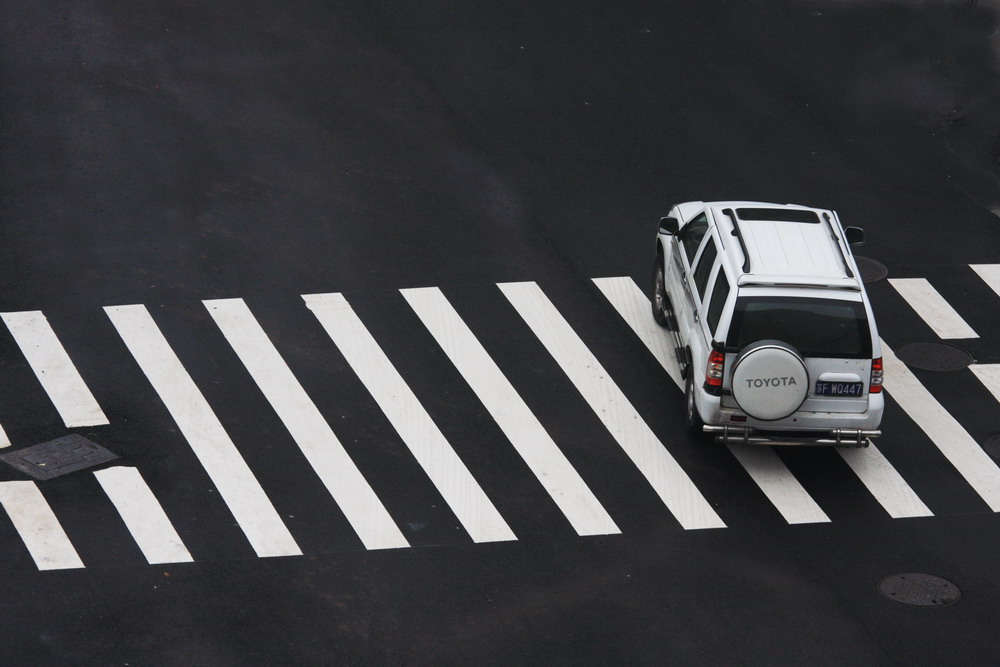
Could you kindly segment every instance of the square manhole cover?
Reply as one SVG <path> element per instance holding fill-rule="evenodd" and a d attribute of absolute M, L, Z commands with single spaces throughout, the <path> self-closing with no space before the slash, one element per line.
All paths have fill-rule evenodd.
<path fill-rule="evenodd" d="M 97 444 L 77 434 L 73 434 L 6 454 L 0 455 L 0 460 L 38 480 L 50 479 L 117 459 L 117 455 Z"/>

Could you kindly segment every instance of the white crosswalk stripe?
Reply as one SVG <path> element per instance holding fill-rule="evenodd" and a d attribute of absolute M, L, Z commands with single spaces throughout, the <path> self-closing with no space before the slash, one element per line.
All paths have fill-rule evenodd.
<path fill-rule="evenodd" d="M 990 288 L 1000 297 L 1000 264 L 980 264 L 978 265 L 970 265 L 971 267 Z"/>
<path fill-rule="evenodd" d="M 684 383 L 670 336 L 652 318 L 650 301 L 635 282 L 630 277 L 594 278 L 594 283 L 610 303 L 669 375 L 677 387 L 683 391 Z"/>
<path fill-rule="evenodd" d="M 837 448 L 838 452 L 872 494 L 889 514 L 892 518 L 903 518 L 929 516 L 934 515 L 876 446 L 870 442 L 868 448 Z"/>
<path fill-rule="evenodd" d="M 827 522 L 829 518 L 776 455 L 772 452 L 762 453 L 764 449 L 730 444 L 730 449 L 754 481 L 789 523 Z M 683 390 L 683 383 L 669 337 L 650 317 L 650 302 L 630 277 L 593 279 L 597 286 L 672 378 L 679 389 Z M 931 513 L 897 472 L 873 444 L 861 450 L 842 448 L 837 450 L 873 495 L 892 517 L 926 516 Z"/>
<path fill-rule="evenodd" d="M 683 527 L 688 529 L 725 527 L 724 523 L 684 471 L 659 440 L 587 347 L 535 283 L 500 283 L 500 289 L 574 384 L 597 415 Z"/>
<path fill-rule="evenodd" d="M 517 538 L 375 340 L 342 295 L 338 293 L 303 295 L 304 300 L 373 397 L 471 537 L 476 542 L 507 541 Z"/>
<path fill-rule="evenodd" d="M 771 447 L 733 445 L 728 447 L 786 521 L 790 524 L 821 523 L 831 521 L 826 514 L 792 474 Z"/>
<path fill-rule="evenodd" d="M 39 570 L 49 570 L 83 568 L 84 565 L 52 510 L 34 482 L 26 481 L 0 482 L 0 504 L 6 512 L 29 552 Z"/>
<path fill-rule="evenodd" d="M 466 380 L 526 463 L 580 535 L 617 534 L 620 530 L 492 359 L 438 288 L 402 289 L 402 294 Z"/>
<path fill-rule="evenodd" d="M 313 402 L 306 393 L 242 299 L 206 300 L 205 306 L 320 478 L 368 549 L 408 547 L 409 544 Z"/>
<path fill-rule="evenodd" d="M 978 335 L 926 279 L 916 278 L 912 279 L 889 279 L 889 282 L 914 310 L 931 328 L 941 339 L 963 339 L 978 338 Z"/>
<path fill-rule="evenodd" d="M 971 364 L 970 369 L 995 398 L 1000 402 L 1000 364 Z"/>
<path fill-rule="evenodd" d="M 106 312 L 128 348 L 160 397 L 258 555 L 262 557 L 301 555 L 301 551 L 217 417 L 167 342 L 143 305 L 105 307 Z"/>
<path fill-rule="evenodd" d="M 42 312 L 38 311 L 25 311 L 0 314 L 35 374 L 59 413 L 67 428 L 105 425 L 110 423 L 90 391 Z"/>
<path fill-rule="evenodd" d="M 885 386 L 890 395 L 931 440 L 994 512 L 1000 511 L 1000 469 L 961 425 L 932 395 L 894 354 L 883 340 L 882 347 L 885 375 Z"/>
<path fill-rule="evenodd" d="M 95 476 L 109 498 L 115 506 L 149 564 L 189 562 L 193 559 L 157 500 L 136 468 L 117 466 L 94 472 Z"/>

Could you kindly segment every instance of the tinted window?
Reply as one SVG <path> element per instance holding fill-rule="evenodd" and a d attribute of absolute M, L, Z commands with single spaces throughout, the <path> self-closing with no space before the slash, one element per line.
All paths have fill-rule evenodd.
<path fill-rule="evenodd" d="M 790 209 L 769 209 L 747 208 L 738 208 L 737 213 L 740 219 L 750 221 L 774 221 L 793 222 L 819 224 L 820 222 L 819 216 L 813 211 Z"/>
<path fill-rule="evenodd" d="M 779 298 L 758 297 L 738 299 L 726 345 L 739 348 L 760 340 L 775 339 L 793 345 L 804 357 L 871 358 L 871 338 L 863 303 L 823 299 Z"/>
<path fill-rule="evenodd" d="M 723 270 L 720 269 L 713 289 L 707 315 L 707 323 L 711 333 L 715 333 L 718 327 L 719 323 L 725 304 L 730 292 L 730 286 Z"/>
<path fill-rule="evenodd" d="M 717 255 L 717 249 L 714 241 L 709 239 L 695 269 L 694 276 L 697 292 L 696 296 L 700 299 L 704 297 L 708 279 Z"/>
<path fill-rule="evenodd" d="M 681 235 L 682 242 L 688 261 L 689 266 L 693 264 L 694 258 L 701 243 L 707 231 L 708 226 L 706 213 L 702 213 L 684 226 Z"/>

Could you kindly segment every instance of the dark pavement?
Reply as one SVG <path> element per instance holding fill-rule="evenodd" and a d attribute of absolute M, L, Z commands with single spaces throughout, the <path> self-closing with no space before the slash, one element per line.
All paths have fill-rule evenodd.
<path fill-rule="evenodd" d="M 646 288 L 657 219 L 679 200 L 750 199 L 829 207 L 868 234 L 862 254 L 886 264 L 891 278 L 928 278 L 981 336 L 961 343 L 981 364 L 1000 363 L 1000 301 L 967 265 L 1000 263 L 1000 130 L 1000 14 L 987 2 L 570 3 L 344 2 L 7 2 L 0 21 L 0 276 L 5 287 L 0 312 L 42 310 L 110 420 L 107 426 L 70 429 L 108 447 L 141 471 L 196 562 L 148 565 L 93 476 L 81 472 L 39 484 L 87 568 L 39 572 L 12 525 L 0 511 L 0 654 L 5 664 L 839 664 L 977 664 L 997 655 L 999 519 L 891 398 L 879 447 L 936 516 L 891 520 L 834 451 L 782 451 L 779 456 L 829 515 L 830 523 L 788 525 L 725 448 L 704 447 L 686 438 L 679 392 L 590 280 L 627 275 Z M 366 551 L 212 322 L 202 299 L 244 298 L 414 547 Z M 259 559 L 101 308 L 144 303 L 297 539 L 304 556 Z M 517 535 L 515 542 L 474 544 L 302 302 L 300 294 L 343 292 Z M 444 291 L 616 521 L 623 534 L 580 538 L 570 527 L 396 290 L 430 285 Z M 683 531 L 493 284 L 536 280 L 727 523 L 726 529 Z M 16 448 L 68 433 L 14 341 L 0 336 L 0 422 Z M 979 443 L 1000 432 L 1000 406 L 969 370 L 916 376 Z M 882 576 L 925 571 L 955 582 L 963 597 L 950 606 L 919 609 L 886 599 L 876 589 Z M 891 346 L 937 338 L 884 280 L 868 285 L 883 339 Z M 0 470 L 0 481 L 27 479 L 14 470 Z"/>

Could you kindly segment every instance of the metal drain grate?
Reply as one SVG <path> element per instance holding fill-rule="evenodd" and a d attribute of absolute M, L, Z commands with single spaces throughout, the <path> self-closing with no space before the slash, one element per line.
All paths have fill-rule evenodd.
<path fill-rule="evenodd" d="M 2 455 L 0 460 L 38 480 L 50 479 L 117 459 L 117 455 L 97 444 L 79 435 L 74 434 Z"/>
<path fill-rule="evenodd" d="M 888 275 L 888 270 L 882 263 L 870 258 L 855 255 L 854 258 L 858 267 L 862 280 L 864 283 L 875 282 L 883 279 Z"/>
<path fill-rule="evenodd" d="M 888 598 L 906 604 L 925 607 L 949 605 L 957 601 L 961 595 L 959 588 L 950 581 L 934 575 L 923 573 L 901 573 L 885 577 L 879 581 L 878 586 L 879 591 Z"/>
<path fill-rule="evenodd" d="M 969 366 L 974 360 L 971 354 L 960 348 L 950 344 L 932 342 L 934 343 L 913 343 L 904 345 L 896 350 L 896 356 L 907 365 L 916 368 L 929 371 L 944 372 L 960 370 Z"/>

